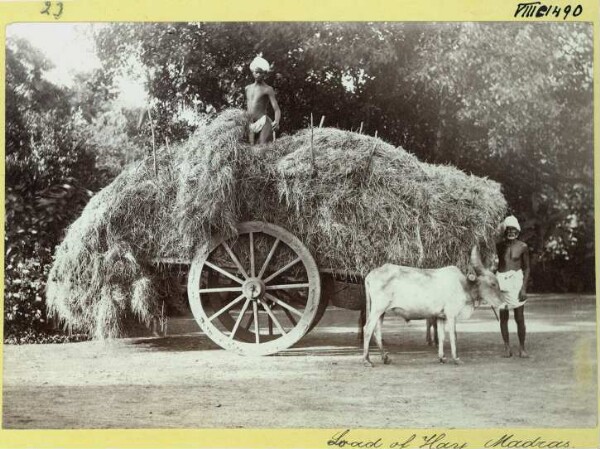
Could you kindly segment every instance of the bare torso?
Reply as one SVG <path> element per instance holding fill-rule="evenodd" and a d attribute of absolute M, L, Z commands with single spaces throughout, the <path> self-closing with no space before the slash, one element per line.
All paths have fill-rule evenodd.
<path fill-rule="evenodd" d="M 256 82 L 247 86 L 245 90 L 247 105 L 247 110 L 251 125 L 249 131 L 249 141 L 252 146 L 256 143 L 262 144 L 273 140 L 274 135 L 273 131 L 278 128 L 281 114 L 275 95 L 274 89 L 263 81 L 264 73 L 257 70 L 254 74 Z M 273 109 L 275 118 L 273 122 L 267 115 L 267 104 L 270 103 Z M 262 127 L 259 122 L 256 129 L 252 130 L 252 123 L 257 121 L 263 117 L 266 117 Z"/>
<path fill-rule="evenodd" d="M 273 89 L 265 83 L 254 83 L 249 85 L 245 88 L 247 104 L 247 111 L 252 121 L 255 121 L 261 118 L 262 116 L 267 114 L 267 106 L 270 100 L 270 96 L 273 95 Z"/>
<path fill-rule="evenodd" d="M 499 261 L 498 268 L 498 272 L 504 272 L 529 268 L 524 266 L 525 262 L 524 259 L 528 251 L 527 245 L 521 241 L 516 239 L 511 241 L 504 241 L 497 246 L 497 252 Z"/>

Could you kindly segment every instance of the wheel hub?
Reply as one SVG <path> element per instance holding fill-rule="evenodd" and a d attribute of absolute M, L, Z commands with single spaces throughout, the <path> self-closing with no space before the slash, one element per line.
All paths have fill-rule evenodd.
<path fill-rule="evenodd" d="M 252 300 L 257 300 L 263 296 L 265 291 L 265 285 L 260 279 L 256 278 L 248 278 L 242 286 L 242 291 L 246 298 Z"/>

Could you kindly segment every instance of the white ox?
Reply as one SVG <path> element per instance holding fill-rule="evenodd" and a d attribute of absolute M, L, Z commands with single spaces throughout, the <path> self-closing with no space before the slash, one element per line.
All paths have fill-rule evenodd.
<path fill-rule="evenodd" d="M 369 345 L 374 333 L 384 364 L 390 363 L 390 359 L 383 347 L 381 332 L 384 312 L 392 309 L 406 320 L 427 319 L 437 319 L 437 327 L 439 339 L 438 352 L 440 362 L 445 362 L 444 349 L 445 329 L 449 334 L 452 357 L 455 363 L 461 363 L 456 351 L 456 318 L 468 319 L 475 308 L 482 300 L 498 308 L 504 301 L 495 275 L 483 266 L 477 246 L 471 252 L 469 275 L 465 276 L 455 265 L 437 269 L 423 269 L 387 264 L 372 271 L 365 277 L 366 307 L 366 323 L 363 330 L 363 359 L 365 366 L 373 366 L 369 358 Z"/>

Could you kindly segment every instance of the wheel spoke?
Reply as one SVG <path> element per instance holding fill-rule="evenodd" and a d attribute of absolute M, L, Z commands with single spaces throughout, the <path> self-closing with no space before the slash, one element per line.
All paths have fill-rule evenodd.
<path fill-rule="evenodd" d="M 242 308 L 229 337 L 231 339 L 233 339 L 241 322 L 247 309 L 251 300 L 247 299 L 246 300 Z"/>
<path fill-rule="evenodd" d="M 254 247 L 253 232 L 249 233 L 250 254 L 251 273 L 251 277 L 255 277 L 255 266 Z"/>
<path fill-rule="evenodd" d="M 259 331 L 260 331 L 259 327 L 258 316 L 258 312 L 256 300 L 252 302 L 253 307 L 254 323 L 254 329 L 256 341 L 256 345 L 260 343 Z"/>
<path fill-rule="evenodd" d="M 298 324 L 297 323 L 293 316 L 291 314 L 287 309 L 283 308 L 283 310 L 286 315 L 294 327 Z"/>
<path fill-rule="evenodd" d="M 253 317 L 251 313 L 247 322 L 243 327 L 244 330 L 248 331 L 253 321 Z"/>
<path fill-rule="evenodd" d="M 278 328 L 282 335 L 283 335 L 287 334 L 267 304 L 262 299 L 260 300 L 259 300 L 262 306 L 265 310 L 269 316 L 273 323 L 275 323 L 276 327 Z M 270 330 L 272 336 L 272 325 L 270 322 Z"/>
<path fill-rule="evenodd" d="M 240 284 L 243 284 L 244 281 L 240 279 L 234 275 L 219 267 L 206 260 L 204 263 L 211 268 L 216 271 L 235 281 Z"/>
<path fill-rule="evenodd" d="M 280 290 L 279 294 L 283 295 L 288 299 L 286 300 L 292 302 L 300 300 L 298 298 L 294 298 L 290 292 L 284 290 Z M 284 308 L 283 310 L 286 315 L 293 325 L 295 327 L 297 323 L 293 316 L 292 316 L 288 310 Z"/>
<path fill-rule="evenodd" d="M 277 238 L 274 243 L 264 263 L 257 277 L 260 279 L 263 275 L 270 261 L 273 256 L 278 245 L 281 239 Z"/>
<path fill-rule="evenodd" d="M 246 279 L 249 277 L 248 275 L 242 266 L 238 259 L 229 246 L 226 241 L 223 241 L 222 244 L 224 246 L 230 257 L 238 269 Z"/>
<path fill-rule="evenodd" d="M 303 283 L 299 284 L 282 284 L 266 286 L 265 287 L 266 290 L 288 289 L 295 289 L 308 288 L 310 284 L 308 283 Z"/>
<path fill-rule="evenodd" d="M 242 287 L 215 287 L 213 288 L 209 288 L 199 289 L 200 294 L 201 293 L 210 293 L 229 292 L 240 292 L 242 291 Z"/>
<path fill-rule="evenodd" d="M 301 260 L 300 256 L 294 260 L 286 265 L 282 268 L 272 274 L 262 281 L 266 283 L 275 278 L 282 273 L 297 263 L 301 261 Z"/>
<path fill-rule="evenodd" d="M 284 308 L 297 315 L 301 317 L 303 316 L 303 313 L 299 311 L 295 308 L 280 300 L 271 294 L 265 292 L 265 296 L 272 301 Z"/>
<path fill-rule="evenodd" d="M 243 299 L 246 295 L 242 294 L 221 309 L 217 312 L 208 318 L 210 322 L 211 321 L 223 313 L 228 310 Z"/>
<path fill-rule="evenodd" d="M 267 317 L 268 321 L 268 331 L 270 336 L 274 335 L 273 334 L 273 322 L 270 316 Z"/>

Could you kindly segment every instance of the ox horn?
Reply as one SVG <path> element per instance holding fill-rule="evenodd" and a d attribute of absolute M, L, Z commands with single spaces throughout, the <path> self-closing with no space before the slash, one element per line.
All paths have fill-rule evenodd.
<path fill-rule="evenodd" d="M 482 274 L 484 270 L 484 267 L 481 258 L 479 250 L 477 246 L 474 246 L 471 251 L 470 263 L 478 276 Z"/>

